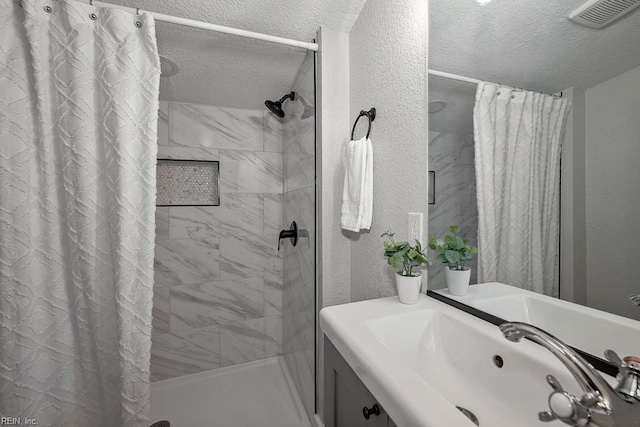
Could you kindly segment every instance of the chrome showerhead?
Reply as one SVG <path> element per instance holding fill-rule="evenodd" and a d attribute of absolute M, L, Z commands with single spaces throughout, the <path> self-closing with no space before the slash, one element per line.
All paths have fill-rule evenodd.
<path fill-rule="evenodd" d="M 295 92 L 291 92 L 283 97 L 278 101 L 272 101 L 268 100 L 264 102 L 266 106 L 272 113 L 281 118 L 285 116 L 282 106 L 283 102 L 287 99 L 295 100 Z"/>

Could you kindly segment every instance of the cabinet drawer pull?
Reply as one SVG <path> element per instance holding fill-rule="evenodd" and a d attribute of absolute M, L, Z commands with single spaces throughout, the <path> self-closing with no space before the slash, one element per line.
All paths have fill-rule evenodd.
<path fill-rule="evenodd" d="M 370 420 L 371 415 L 375 415 L 376 416 L 380 415 L 380 409 L 378 405 L 374 404 L 371 408 L 363 407 L 363 415 L 366 420 Z"/>

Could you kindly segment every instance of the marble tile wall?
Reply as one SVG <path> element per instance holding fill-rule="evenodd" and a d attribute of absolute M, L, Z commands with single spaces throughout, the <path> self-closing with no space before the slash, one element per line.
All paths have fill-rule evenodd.
<path fill-rule="evenodd" d="M 429 132 L 429 160 L 430 170 L 435 170 L 435 205 L 429 205 L 429 235 L 444 236 L 451 225 L 458 225 L 461 229 L 464 237 L 468 238 L 473 246 L 477 246 L 478 213 L 477 214 L 473 135 L 462 135 L 446 133 Z M 429 281 L 428 288 L 433 289 L 440 289 L 446 287 L 443 265 L 437 261 L 429 269 Z M 471 283 L 477 283 L 476 259 L 468 264 L 472 269 Z"/>
<path fill-rule="evenodd" d="M 308 54 L 304 62 L 293 89 L 298 95 L 298 101 L 285 104 L 286 112 L 283 128 L 284 188 L 284 221 L 286 225 L 296 221 L 301 232 L 298 244 L 294 247 L 288 243 L 284 245 L 283 274 L 283 352 L 286 364 L 308 415 L 312 420 L 315 409 L 315 115 L 313 109 L 315 102 L 314 88 L 315 84 L 313 54 Z"/>
<path fill-rule="evenodd" d="M 156 248 L 151 368 L 153 381 L 157 381 L 282 354 L 283 329 L 282 314 L 282 258 L 277 249 L 277 235 L 283 227 L 283 160 L 282 151 L 283 125 L 268 112 L 230 109 L 211 106 L 165 102 L 161 101 L 158 140 L 159 148 L 158 159 L 220 160 L 220 206 L 194 207 L 159 207 L 156 211 Z"/>

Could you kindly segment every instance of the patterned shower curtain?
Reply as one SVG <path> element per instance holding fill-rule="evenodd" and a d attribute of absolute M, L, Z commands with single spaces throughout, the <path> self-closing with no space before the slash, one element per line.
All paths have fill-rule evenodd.
<path fill-rule="evenodd" d="M 160 71 L 153 18 L 147 14 L 137 15 L 72 1 L 23 0 L 21 8 L 16 0 L 0 0 L 0 416 L 34 419 L 40 426 L 148 426 L 154 236 L 156 128 Z"/>
<path fill-rule="evenodd" d="M 485 83 L 478 84 L 474 114 L 475 156 L 479 223 L 478 230 L 478 283 L 500 282 L 557 297 L 559 293 L 559 221 L 561 141 L 570 104 L 568 100 L 529 91 L 520 91 Z"/>

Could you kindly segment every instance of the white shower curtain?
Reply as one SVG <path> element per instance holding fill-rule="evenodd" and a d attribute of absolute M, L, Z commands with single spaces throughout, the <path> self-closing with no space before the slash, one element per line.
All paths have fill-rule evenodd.
<path fill-rule="evenodd" d="M 529 91 L 520 91 L 485 83 L 478 84 L 474 114 L 475 154 L 479 224 L 478 229 L 478 282 L 483 283 L 496 281 L 557 297 L 559 293 L 559 221 L 561 141 L 570 104 L 568 100 Z"/>
<path fill-rule="evenodd" d="M 41 426 L 148 426 L 149 369 L 153 275 L 156 133 L 159 80 L 159 66 L 153 18 L 146 14 L 136 15 L 72 1 L 24 0 L 22 9 L 16 0 L 0 0 L 0 416 L 32 418 Z"/>

